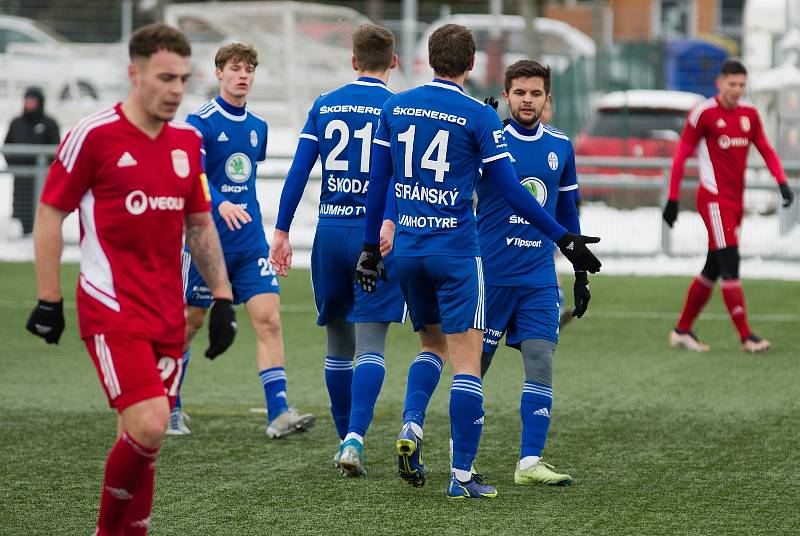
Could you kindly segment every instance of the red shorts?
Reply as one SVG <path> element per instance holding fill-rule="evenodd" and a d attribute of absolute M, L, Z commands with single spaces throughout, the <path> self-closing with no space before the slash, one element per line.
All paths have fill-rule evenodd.
<path fill-rule="evenodd" d="M 742 208 L 735 209 L 728 206 L 721 205 L 715 201 L 714 202 L 698 203 L 698 210 L 706 226 L 709 238 L 708 245 L 710 251 L 722 249 L 738 245 L 738 236 L 743 214 Z"/>
<path fill-rule="evenodd" d="M 134 404 L 148 399 L 167 396 L 173 408 L 183 366 L 183 343 L 165 344 L 122 333 L 95 334 L 83 340 L 96 368 L 110 405 L 119 412 Z"/>

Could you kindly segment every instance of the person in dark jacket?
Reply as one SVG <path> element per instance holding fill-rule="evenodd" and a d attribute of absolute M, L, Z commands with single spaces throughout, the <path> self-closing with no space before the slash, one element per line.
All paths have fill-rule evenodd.
<path fill-rule="evenodd" d="M 45 100 L 42 91 L 36 87 L 31 87 L 25 90 L 23 113 L 11 121 L 5 140 L 5 144 L 58 144 L 60 140 L 59 126 L 55 120 L 44 113 L 44 106 Z M 14 176 L 13 203 L 13 209 L 12 216 L 20 220 L 23 227 L 23 233 L 28 236 L 32 231 L 36 200 L 34 199 L 35 191 L 35 176 L 23 174 Z M 14 156 L 6 155 L 6 160 L 9 166 L 18 165 L 34 165 L 36 161 L 36 156 Z"/>

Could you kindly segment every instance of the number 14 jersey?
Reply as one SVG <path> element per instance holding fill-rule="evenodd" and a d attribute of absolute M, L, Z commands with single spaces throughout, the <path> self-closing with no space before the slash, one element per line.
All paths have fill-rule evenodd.
<path fill-rule="evenodd" d="M 435 80 L 429 83 L 389 98 L 383 108 L 374 143 L 391 148 L 394 180 L 392 186 L 397 203 L 395 250 L 397 256 L 419 257 L 433 255 L 464 256 L 479 256 L 480 252 L 472 200 L 481 164 L 509 156 L 499 117 L 492 108 L 465 94 L 459 86 L 449 81 Z"/>

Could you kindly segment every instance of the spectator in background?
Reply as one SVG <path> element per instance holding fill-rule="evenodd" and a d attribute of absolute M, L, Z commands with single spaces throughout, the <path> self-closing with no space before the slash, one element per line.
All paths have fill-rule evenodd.
<path fill-rule="evenodd" d="M 44 106 L 45 100 L 42 91 L 36 87 L 30 87 L 25 90 L 23 113 L 11 121 L 5 140 L 5 144 L 48 144 L 57 145 L 60 141 L 59 127 L 56 121 L 44 113 Z M 21 220 L 23 232 L 26 236 L 31 233 L 33 228 L 35 198 L 35 176 L 26 174 L 17 174 L 14 178 L 13 201 L 13 209 L 12 216 Z M 36 157 L 32 155 L 7 155 L 6 160 L 9 166 L 21 165 L 26 166 L 36 165 Z"/>

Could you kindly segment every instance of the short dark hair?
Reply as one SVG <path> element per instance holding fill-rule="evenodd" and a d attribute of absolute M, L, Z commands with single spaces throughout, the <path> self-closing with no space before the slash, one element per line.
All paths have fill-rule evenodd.
<path fill-rule="evenodd" d="M 215 66 L 222 71 L 228 62 L 238 63 L 243 62 L 250 65 L 254 68 L 258 65 L 257 51 L 253 46 L 240 43 L 230 43 L 219 48 L 215 56 Z"/>
<path fill-rule="evenodd" d="M 162 22 L 156 22 L 143 27 L 136 31 L 131 37 L 129 43 L 129 56 L 131 60 L 138 58 L 148 58 L 159 51 L 164 50 L 176 53 L 183 57 L 187 57 L 191 55 L 191 47 L 187 38 L 181 31 Z"/>
<path fill-rule="evenodd" d="M 352 36 L 352 50 L 361 71 L 384 71 L 391 66 L 395 51 L 395 38 L 392 32 L 384 27 L 368 23 L 359 26 Z"/>
<path fill-rule="evenodd" d="M 747 75 L 747 70 L 742 62 L 736 59 L 728 59 L 723 61 L 720 67 L 720 76 L 735 75 L 742 74 Z"/>
<path fill-rule="evenodd" d="M 520 78 L 530 78 L 535 77 L 542 78 L 544 82 L 544 89 L 546 94 L 550 94 L 551 82 L 551 68 L 532 60 L 520 60 L 509 66 L 505 72 L 505 91 L 509 92 L 514 80 Z"/>
<path fill-rule="evenodd" d="M 449 77 L 456 77 L 467 71 L 474 57 L 476 49 L 475 41 L 471 31 L 464 26 L 453 24 L 446 24 L 436 29 L 431 35 L 428 41 L 429 64 L 433 68 L 435 75 Z"/>

